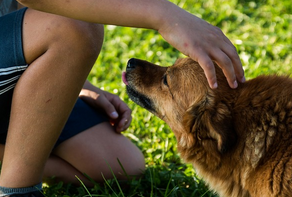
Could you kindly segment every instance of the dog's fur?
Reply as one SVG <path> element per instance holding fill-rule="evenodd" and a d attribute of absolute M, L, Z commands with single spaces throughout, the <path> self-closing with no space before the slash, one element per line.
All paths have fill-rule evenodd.
<path fill-rule="evenodd" d="M 210 89 L 203 71 L 197 63 L 189 58 L 177 60 L 173 66 L 167 67 L 161 67 L 142 60 L 133 59 L 129 61 L 124 79 L 129 97 L 135 102 L 156 115 L 166 122 L 174 132 L 178 142 L 178 150 L 185 162 L 191 162 L 199 175 L 207 182 L 209 186 L 221 196 L 228 197 L 270 197 L 274 196 L 281 197 L 292 196 L 292 79 L 285 76 L 261 76 L 239 85 L 238 89 L 230 89 L 222 72 L 216 65 L 217 78 L 219 87 L 215 89 Z"/>

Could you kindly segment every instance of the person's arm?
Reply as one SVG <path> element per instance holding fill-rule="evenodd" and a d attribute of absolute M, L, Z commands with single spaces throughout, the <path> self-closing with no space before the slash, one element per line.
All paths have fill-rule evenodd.
<path fill-rule="evenodd" d="M 158 30 L 159 24 L 164 19 L 166 9 L 172 9 L 173 4 L 167 1 L 163 0 L 117 0 L 18 0 L 18 2 L 28 7 L 38 10 L 81 20 L 95 23 L 116 25 L 123 26 L 139 27 L 144 28 L 154 29 Z"/>
<path fill-rule="evenodd" d="M 214 60 L 222 69 L 231 88 L 237 88 L 237 80 L 244 82 L 244 72 L 236 50 L 232 43 L 225 36 L 220 29 L 211 25 L 205 21 L 189 13 L 170 2 L 166 0 L 18 0 L 18 2 L 28 7 L 42 11 L 65 16 L 89 22 L 143 28 L 147 28 L 157 30 L 163 37 L 169 43 L 183 53 L 198 62 L 204 70 L 208 80 L 209 84 L 212 88 L 217 88 L 217 83 L 215 69 L 212 60 Z"/>

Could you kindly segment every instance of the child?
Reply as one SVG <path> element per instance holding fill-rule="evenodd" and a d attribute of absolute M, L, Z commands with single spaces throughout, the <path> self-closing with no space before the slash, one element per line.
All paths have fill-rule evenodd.
<path fill-rule="evenodd" d="M 235 48 L 219 29 L 196 17 L 165 0 L 105 0 L 70 0 L 66 1 L 52 0 L 18 0 L 22 5 L 29 7 L 0 17 L 0 94 L 1 112 L 0 127 L 1 141 L 5 146 L 2 169 L 0 180 L 0 196 L 40 196 L 41 182 L 43 176 L 56 175 L 60 180 L 72 182 L 75 174 L 88 184 L 82 175 L 83 171 L 97 181 L 102 181 L 100 176 L 101 172 L 110 176 L 108 168 L 105 161 L 109 162 L 117 176 L 121 170 L 117 162 L 116 157 L 120 159 L 129 174 L 139 176 L 144 168 L 144 160 L 140 151 L 125 137 L 119 133 L 128 128 L 131 121 L 131 111 L 118 97 L 94 87 L 86 80 L 87 76 L 99 53 L 103 42 L 103 24 L 109 24 L 153 29 L 158 31 L 167 41 L 183 53 L 199 62 L 204 70 L 210 86 L 213 88 L 217 87 L 215 70 L 212 60 L 216 61 L 223 70 L 231 87 L 236 89 L 237 81 L 244 82 L 244 73 Z M 0 8 L 8 10 L 16 6 L 12 0 L 4 0 Z M 120 174 L 119 179 L 125 178 Z"/>

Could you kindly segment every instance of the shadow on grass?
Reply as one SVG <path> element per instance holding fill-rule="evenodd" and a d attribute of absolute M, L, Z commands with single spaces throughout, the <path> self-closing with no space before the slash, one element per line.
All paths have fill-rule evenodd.
<path fill-rule="evenodd" d="M 173 163 L 167 164 L 165 163 L 164 165 L 147 167 L 142 177 L 140 178 L 131 178 L 124 172 L 128 178 L 128 180 L 118 180 L 112 172 L 114 178 L 110 180 L 105 180 L 105 182 L 101 184 L 94 182 L 88 175 L 84 175 L 94 184 L 94 188 L 87 188 L 81 181 L 81 186 L 77 187 L 70 184 L 63 184 L 62 182 L 47 186 L 44 186 L 44 192 L 47 197 L 55 196 L 70 197 L 84 196 L 117 197 L 216 197 L 216 195 L 210 191 L 209 191 L 204 182 L 197 177 L 188 175 L 183 172 L 187 169 L 187 166 L 183 164 L 178 165 Z"/>

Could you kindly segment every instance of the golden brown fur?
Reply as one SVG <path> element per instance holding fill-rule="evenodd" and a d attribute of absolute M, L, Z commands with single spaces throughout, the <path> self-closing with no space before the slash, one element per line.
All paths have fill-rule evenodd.
<path fill-rule="evenodd" d="M 169 125 L 175 134 L 178 142 L 178 150 L 185 161 L 192 163 L 199 175 L 207 182 L 209 186 L 221 196 L 232 197 L 270 197 L 275 196 L 279 197 L 292 196 L 292 78 L 276 76 L 261 76 L 242 84 L 236 89 L 230 89 L 221 70 L 216 68 L 219 87 L 214 90 L 210 89 L 204 75 L 203 71 L 198 64 L 189 58 L 179 60 L 171 67 L 160 67 L 145 61 L 133 59 L 129 61 L 126 75 L 124 80 L 127 85 L 128 94 L 133 100 L 159 117 Z"/>

